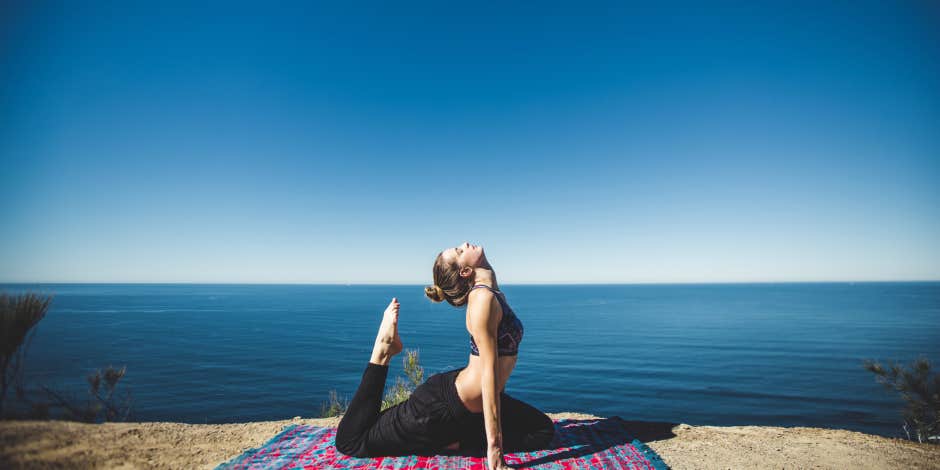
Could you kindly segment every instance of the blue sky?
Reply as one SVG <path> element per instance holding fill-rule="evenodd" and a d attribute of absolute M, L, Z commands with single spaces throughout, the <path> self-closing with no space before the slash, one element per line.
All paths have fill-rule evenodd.
<path fill-rule="evenodd" d="M 876 2 L 640 5 L 621 3 L 357 3 L 353 5 L 184 5 L 165 2 L 4 3 L 0 26 L 0 281 L 95 282 L 243 282 L 430 283 L 432 261 L 440 250 L 465 240 L 483 244 L 503 283 L 713 282 L 940 279 L 940 8 L 931 2 Z"/>

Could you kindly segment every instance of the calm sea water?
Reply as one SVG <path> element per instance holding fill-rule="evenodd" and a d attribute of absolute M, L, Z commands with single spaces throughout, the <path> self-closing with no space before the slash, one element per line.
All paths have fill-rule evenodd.
<path fill-rule="evenodd" d="M 910 361 L 924 355 L 940 367 L 940 283 L 831 283 L 821 284 L 691 285 L 506 285 L 501 288 L 526 327 L 517 367 L 506 392 L 549 412 L 578 411 L 628 419 L 696 424 L 812 426 L 850 429 L 891 436 L 900 435 L 900 398 L 886 392 L 862 366 L 863 359 Z M 418 349 L 427 375 L 467 364 L 468 347 L 463 310 L 430 302 L 423 296 L 423 286 L 267 285 L 0 285 L 5 292 L 39 291 L 56 295 L 50 311 L 38 327 L 27 358 L 27 381 L 82 395 L 86 373 L 109 364 L 128 367 L 122 384 L 133 396 L 132 420 L 219 423 L 315 416 L 331 390 L 351 398 L 367 363 L 382 310 L 393 295 L 401 300 L 400 332 L 406 347 Z M 390 378 L 401 373 L 401 361 L 393 362 Z"/>

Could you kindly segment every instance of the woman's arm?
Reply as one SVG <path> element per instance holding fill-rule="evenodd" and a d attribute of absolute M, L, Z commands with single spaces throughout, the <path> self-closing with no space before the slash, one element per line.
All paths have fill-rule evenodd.
<path fill-rule="evenodd" d="M 474 298 L 471 306 L 468 306 L 470 319 L 470 329 L 479 351 L 479 355 L 482 365 L 481 382 L 484 421 L 488 447 L 488 468 L 502 468 L 503 461 L 501 424 L 500 417 L 500 394 L 497 387 L 499 371 L 497 361 L 498 354 L 496 337 L 498 324 L 497 312 L 491 307 L 495 296 L 488 290 L 481 289 L 471 294 Z"/>

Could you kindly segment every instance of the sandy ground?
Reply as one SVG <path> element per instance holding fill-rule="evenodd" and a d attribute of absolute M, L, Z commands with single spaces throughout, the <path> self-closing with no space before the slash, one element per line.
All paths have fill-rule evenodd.
<path fill-rule="evenodd" d="M 98 425 L 67 422 L 16 421 L 0 423 L 0 468 L 211 468 L 265 442 L 289 424 L 337 425 L 339 418 L 294 420 L 215 425 L 149 422 L 145 423 L 110 423 Z M 842 430 L 746 426 L 724 427 L 664 423 L 630 422 L 632 435 L 647 443 L 674 469 L 780 468 L 887 469 L 927 468 L 940 469 L 940 445 L 921 444 Z M 552 418 L 593 418 L 589 414 L 555 413 Z"/>

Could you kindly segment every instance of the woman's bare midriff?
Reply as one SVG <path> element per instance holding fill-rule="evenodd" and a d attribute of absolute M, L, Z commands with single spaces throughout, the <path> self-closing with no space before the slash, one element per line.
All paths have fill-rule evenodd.
<path fill-rule="evenodd" d="M 482 376 L 483 364 L 480 356 L 470 355 L 468 366 L 459 372 L 456 378 L 456 390 L 462 402 L 469 411 L 476 413 L 481 412 L 483 408 L 482 397 Z M 504 356 L 497 358 L 498 373 L 497 382 L 497 387 L 500 392 L 504 391 L 507 382 L 515 366 L 518 356 Z"/>

